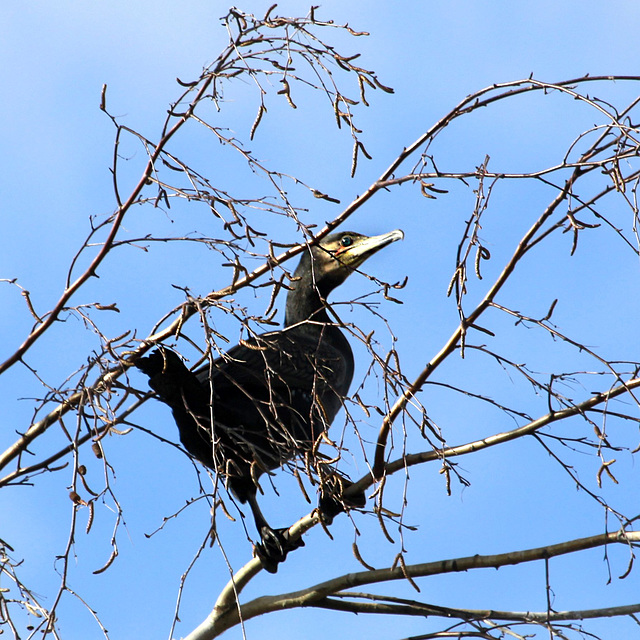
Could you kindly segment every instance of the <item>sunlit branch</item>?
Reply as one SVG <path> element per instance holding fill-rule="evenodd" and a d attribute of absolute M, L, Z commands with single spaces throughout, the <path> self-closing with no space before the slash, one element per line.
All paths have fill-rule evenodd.
<path fill-rule="evenodd" d="M 558 421 L 582 414 L 617 397 L 629 393 L 640 386 L 640 378 L 634 378 L 608 391 L 597 394 L 580 403 L 549 413 L 518 428 L 461 445 L 437 450 L 406 454 L 403 458 L 387 463 L 385 467 L 385 473 L 392 474 L 406 467 L 425 462 L 464 455 L 532 434 L 544 427 Z M 369 476 L 358 482 L 356 486 L 361 488 L 364 483 L 369 484 L 373 479 Z"/>
<path fill-rule="evenodd" d="M 640 532 L 617 531 L 532 549 L 485 556 L 479 555 L 405 566 L 392 569 L 380 569 L 346 574 L 295 592 L 280 595 L 259 597 L 241 606 L 239 614 L 233 602 L 227 601 L 225 606 L 218 605 L 204 622 L 187 636 L 185 640 L 211 640 L 238 623 L 240 619 L 245 622 L 253 617 L 270 612 L 301 607 L 317 606 L 317 603 L 323 603 L 327 597 L 337 595 L 342 591 L 356 587 L 384 582 L 406 580 L 407 576 L 414 579 L 451 573 L 466 572 L 474 569 L 493 568 L 538 561 L 616 543 L 635 546 L 640 542 Z M 247 575 L 247 565 L 236 575 L 245 580 Z M 239 579 L 235 580 L 238 587 Z"/>
<path fill-rule="evenodd" d="M 534 246 L 562 224 L 562 220 L 538 235 L 544 224 L 562 201 L 571 194 L 574 183 L 587 172 L 601 165 L 586 161 L 597 150 L 606 133 L 614 126 L 623 128 L 612 115 L 612 121 L 600 137 L 582 157 L 585 161 L 576 163 L 571 176 L 565 183 L 551 204 L 524 237 L 499 277 L 473 312 L 466 317 L 461 314 L 461 323 L 449 340 L 411 385 L 407 387 L 384 418 L 377 440 L 373 469 L 374 477 L 379 478 L 383 475 L 386 444 L 391 426 L 404 409 L 409 399 L 419 391 L 438 365 L 446 359 L 461 343 L 464 339 L 467 329 L 473 327 L 489 305 L 493 304 L 495 297 L 509 277 L 522 257 Z M 391 168 L 395 170 L 400 163 L 421 145 L 430 140 L 455 117 L 464 111 L 465 101 L 403 152 L 404 159 L 398 158 Z M 531 81 L 533 86 L 516 89 L 486 100 L 481 104 L 526 90 L 531 90 L 551 87 L 545 83 Z M 560 83 L 557 87 L 573 96 L 577 94 L 568 86 L 573 83 Z M 584 100 L 601 111 L 601 107 L 589 99 Z M 481 94 L 494 88 L 473 94 L 477 99 Z M 581 202 L 581 207 L 589 207 L 588 203 Z M 596 197 L 600 197 L 609 190 L 606 189 Z M 637 155 L 636 148 L 631 155 Z"/>
<path fill-rule="evenodd" d="M 535 235 L 554 212 L 560 203 L 564 201 L 573 183 L 578 178 L 575 174 L 567 182 L 564 187 L 544 212 L 526 233 L 502 271 L 483 299 L 469 315 L 462 321 L 442 348 L 427 365 L 409 387 L 407 387 L 384 418 L 377 440 L 373 470 L 374 477 L 379 478 L 383 475 L 385 466 L 384 459 L 386 443 L 391 426 L 404 409 L 408 401 L 421 389 L 428 378 L 435 370 L 458 346 L 468 328 L 473 326 L 484 312 L 490 305 L 502 287 L 506 282 L 522 257 L 527 251 Z"/>

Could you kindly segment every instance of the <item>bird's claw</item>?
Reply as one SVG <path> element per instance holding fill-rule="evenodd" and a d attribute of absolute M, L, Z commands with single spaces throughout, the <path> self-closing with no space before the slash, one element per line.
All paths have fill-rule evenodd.
<path fill-rule="evenodd" d="M 261 539 L 260 543 L 255 544 L 255 554 L 260 560 L 264 569 L 270 573 L 276 573 L 279 564 L 285 560 L 289 552 L 304 546 L 304 541 L 300 538 L 294 540 L 290 537 L 288 529 L 272 529 L 269 527 L 263 526 L 260 531 Z"/>

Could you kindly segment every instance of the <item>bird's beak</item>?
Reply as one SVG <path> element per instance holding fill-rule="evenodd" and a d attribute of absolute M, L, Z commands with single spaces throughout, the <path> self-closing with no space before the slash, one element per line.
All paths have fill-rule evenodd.
<path fill-rule="evenodd" d="M 357 268 L 367 259 L 379 250 L 396 241 L 404 239 L 404 234 L 402 230 L 397 229 L 388 233 L 376 236 L 358 238 L 354 244 L 340 256 L 341 261 L 345 262 L 352 268 Z"/>

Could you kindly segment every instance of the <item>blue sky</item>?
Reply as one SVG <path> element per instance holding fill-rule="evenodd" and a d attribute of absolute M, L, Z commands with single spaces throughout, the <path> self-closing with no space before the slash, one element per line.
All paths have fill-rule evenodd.
<path fill-rule="evenodd" d="M 42 312 L 59 296 L 70 261 L 89 231 L 88 216 L 109 214 L 115 207 L 111 178 L 114 127 L 99 108 L 101 87 L 107 83 L 107 107 L 119 120 L 151 137 L 156 136 L 171 102 L 180 94 L 174 78 L 193 79 L 227 44 L 219 19 L 227 6 L 216 2 L 153 3 L 137 1 L 6 4 L 0 8 L 2 117 L 0 278 L 17 278 Z M 317 15 L 372 33 L 369 38 L 334 37 L 347 52 L 362 52 L 361 64 L 395 89 L 394 96 L 370 91 L 371 107 L 357 113 L 371 161 L 362 160 L 355 178 L 350 178 L 351 142 L 346 132 L 335 133 L 330 108 L 319 98 L 304 101 L 295 113 L 275 101 L 251 148 L 262 158 L 346 203 L 365 190 L 406 146 L 468 94 L 491 84 L 530 76 L 550 82 L 589 74 L 638 74 L 640 7 L 637 2 L 348 3 L 324 2 Z M 145 537 L 198 493 L 197 477 L 184 455 L 135 431 L 106 442 L 116 473 L 113 487 L 124 509 L 126 528 L 118 531 L 119 558 L 105 574 L 92 575 L 109 557 L 114 517 L 108 503 L 99 509 L 90 535 L 78 528 L 70 584 L 100 615 L 112 638 L 168 636 L 180 579 L 207 533 L 208 507 L 201 501 L 149 539 Z M 411 470 L 407 521 L 421 526 L 403 540 L 413 562 L 539 546 L 602 531 L 603 514 L 539 448 L 523 440 L 459 461 L 470 488 L 455 485 L 448 498 L 437 465 Z M 410 276 L 401 307 L 380 299 L 380 311 L 390 319 L 405 375 L 415 376 L 456 327 L 456 304 L 445 296 L 458 240 L 474 204 L 473 188 L 451 183 L 449 193 L 428 201 L 407 185 L 379 197 L 359 211 L 346 226 L 370 235 L 401 227 L 407 238 L 367 262 L 366 271 L 394 283 Z M 637 264 L 610 233 L 586 235 L 575 258 L 567 261 L 568 236 L 554 245 L 563 257 L 542 253 L 525 263 L 504 299 L 528 314 L 543 316 L 554 297 L 562 296 L 555 318 L 559 325 L 614 359 L 640 360 L 635 325 L 639 311 Z M 495 171 L 529 171 L 559 162 L 564 148 L 596 118 L 590 110 L 556 97 L 521 99 L 471 117 L 440 137 L 433 150 L 443 168 L 473 171 L 489 154 Z M 225 284 L 228 276 L 203 249 L 154 246 L 152 252 L 119 252 L 75 302 L 117 302 L 121 312 L 104 321 L 112 336 L 130 328 L 145 336 L 160 316 L 182 300 L 174 284 L 202 294 Z M 25 559 L 21 576 L 49 606 L 59 580 L 53 558 L 64 550 L 69 528 L 68 470 L 37 479 L 34 487 L 9 488 L 0 493 L 1 535 Z M 448 576 L 421 583 L 421 598 L 440 605 L 545 610 L 544 565 Z M 618 581 L 626 566 L 625 551 L 611 550 L 612 584 L 599 550 L 551 563 L 557 609 L 584 608 L 635 602 L 640 585 L 636 574 Z M 334 542 L 316 530 L 275 576 L 261 576 L 247 591 L 247 597 L 293 590 L 342 572 L 362 569 L 351 554 L 352 526 L 344 517 L 333 526 Z M 422 622 L 295 610 L 248 623 L 246 636 L 325 638 L 330 624 L 338 637 L 397 638 L 423 633 Z M 554 192 L 506 183 L 497 190 L 482 233 L 493 258 L 484 268 L 488 280 Z M 453 444 L 512 428 L 505 416 L 428 387 L 421 399 Z M 71 318 L 33 349 L 27 360 L 50 384 L 59 384 L 82 364 L 97 340 Z M 186 584 L 176 637 L 186 634 L 206 615 L 229 574 L 217 548 L 205 550 Z M 0 386 L 1 450 L 28 426 L 41 386 L 25 368 L 13 367 Z M 524 405 L 534 415 L 545 412 L 544 403 L 472 355 L 443 367 L 442 380 L 469 380 L 469 386 Z M 179 204 L 169 214 L 140 208 L 127 222 L 124 234 L 220 233 L 206 211 Z M 496 342 L 538 371 L 562 364 L 569 352 L 542 336 L 524 334 L 496 316 Z M 189 131 L 177 148 L 224 187 L 237 192 L 246 187 L 231 161 L 209 140 Z M 17 288 L 0 286 L 2 358 L 22 341 L 31 323 Z M 247 86 L 229 90 L 220 121 L 245 136 L 256 111 Z M 100 631 L 81 604 L 66 596 L 59 613 L 63 638 L 99 638 Z M 379 566 L 391 563 L 399 547 L 386 544 L 372 516 L 360 516 L 356 523 L 367 533 L 358 542 L 364 557 Z M 284 525 L 309 510 L 285 475 L 276 482 L 283 499 L 265 496 L 265 509 Z M 629 454 L 620 453 L 622 485 L 604 487 L 612 501 L 637 514 L 637 474 Z M 239 523 L 220 523 L 228 560 L 237 568 L 247 559 L 250 547 Z M 169 439 L 178 439 L 166 408 L 147 405 L 135 419 Z M 603 621 L 589 626 L 606 638 L 625 637 L 632 627 L 625 621 Z M 316 200 L 307 220 L 321 224 L 337 214 L 340 207 Z M 345 301 L 374 285 L 355 275 L 333 298 Z M 620 82 L 601 96 L 625 106 L 638 89 Z M 383 344 L 391 343 L 383 326 L 368 314 L 343 312 L 349 319 L 375 329 Z M 124 187 L 146 158 L 134 144 L 128 147 Z M 237 298 L 257 314 L 266 308 L 269 296 L 246 292 Z M 404 476 L 389 482 L 390 505 L 401 506 Z M 593 483 L 599 461 L 582 457 L 581 479 Z M 277 13 L 306 15 L 307 4 L 283 1 Z M 238 8 L 261 16 L 271 3 L 250 0 Z M 628 226 L 626 210 L 612 202 L 611 216 Z M 33 451 L 42 454 L 61 437 L 50 434 Z M 237 339 L 237 327 L 222 316 L 219 329 Z M 633 448 L 637 426 L 617 435 Z M 378 422 L 363 420 L 362 431 L 373 439 Z M 473 281 L 469 298 L 476 299 L 485 284 Z M 393 593 L 414 598 L 410 587 L 401 584 Z M 355 455 L 349 474 L 365 471 Z M 277 232 L 294 239 L 285 224 Z M 367 391 L 375 402 L 375 381 Z M 238 628 L 227 637 L 241 638 Z"/>

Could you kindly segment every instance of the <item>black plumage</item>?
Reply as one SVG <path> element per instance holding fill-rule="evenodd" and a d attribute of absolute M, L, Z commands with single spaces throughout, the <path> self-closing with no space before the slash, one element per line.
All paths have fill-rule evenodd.
<path fill-rule="evenodd" d="M 136 364 L 150 379 L 149 383 L 161 400 L 172 408 L 182 444 L 199 461 L 225 478 L 228 486 L 242 503 L 249 502 L 262 542 L 256 548 L 265 568 L 274 572 L 289 550 L 301 544 L 288 541 L 285 530 L 272 530 L 260 510 L 256 498 L 258 477 L 263 473 L 275 469 L 311 447 L 330 426 L 348 392 L 354 370 L 353 356 L 349 343 L 339 328 L 329 317 L 326 307 L 326 297 L 374 252 L 404 236 L 400 230 L 370 238 L 351 232 L 334 233 L 305 251 L 295 272 L 287 298 L 284 329 L 254 337 L 232 348 L 222 357 L 191 373 L 174 351 L 162 347 Z M 330 518 L 342 508 L 330 499 L 325 505 Z"/>

